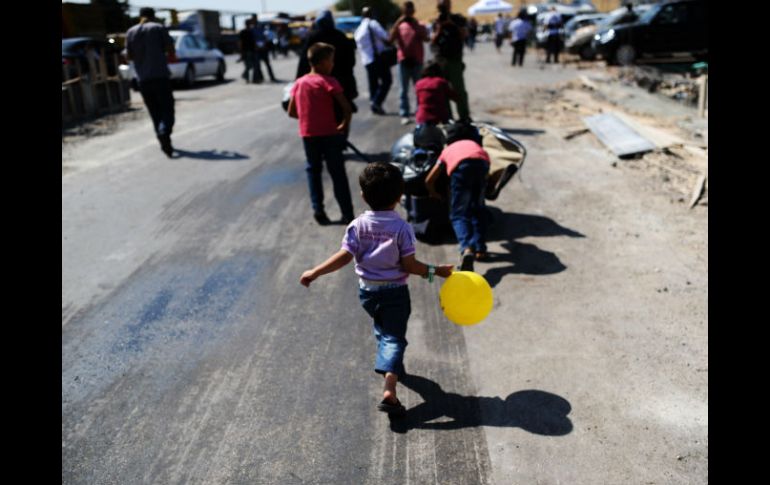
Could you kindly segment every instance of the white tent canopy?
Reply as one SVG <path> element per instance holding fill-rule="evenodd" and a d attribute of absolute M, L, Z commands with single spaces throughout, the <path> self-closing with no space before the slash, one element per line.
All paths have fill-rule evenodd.
<path fill-rule="evenodd" d="M 468 15 L 475 15 L 490 14 L 510 12 L 513 10 L 513 6 L 505 1 L 499 0 L 481 0 L 471 6 L 468 10 Z"/>

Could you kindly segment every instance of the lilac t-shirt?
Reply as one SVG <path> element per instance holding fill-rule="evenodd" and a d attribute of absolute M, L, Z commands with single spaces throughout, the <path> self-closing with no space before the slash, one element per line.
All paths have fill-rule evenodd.
<path fill-rule="evenodd" d="M 389 210 L 383 211 L 374 211 L 368 210 L 349 224 L 342 242 L 342 249 L 352 254 L 356 258 L 355 271 L 362 279 L 377 281 L 390 281 L 405 283 L 409 274 L 403 270 L 400 259 L 415 253 L 415 237 L 412 227 L 402 219 L 396 211 Z"/>

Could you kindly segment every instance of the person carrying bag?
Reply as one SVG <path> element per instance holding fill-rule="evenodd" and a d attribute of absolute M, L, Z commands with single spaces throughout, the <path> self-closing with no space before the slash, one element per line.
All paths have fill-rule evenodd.
<path fill-rule="evenodd" d="M 384 116 L 385 112 L 382 106 L 392 83 L 390 67 L 396 63 L 396 55 L 395 48 L 391 47 L 392 53 L 388 53 L 386 48 L 378 48 L 378 40 L 381 47 L 388 41 L 388 34 L 379 23 L 373 17 L 373 12 L 369 7 L 365 7 L 362 12 L 363 21 L 354 34 L 361 56 L 362 64 L 366 67 L 370 96 L 370 106 L 373 113 Z"/>

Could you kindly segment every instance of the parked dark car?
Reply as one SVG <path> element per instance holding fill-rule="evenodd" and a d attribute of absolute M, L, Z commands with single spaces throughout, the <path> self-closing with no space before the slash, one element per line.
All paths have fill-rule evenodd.
<path fill-rule="evenodd" d="M 567 32 L 570 22 L 581 19 L 581 17 L 587 18 L 582 21 L 582 26 L 574 31 L 571 35 L 567 33 L 567 39 L 565 43 L 565 48 L 568 53 L 579 55 L 583 60 L 592 60 L 597 56 L 592 46 L 592 42 L 596 33 L 624 23 L 632 23 L 638 21 L 642 14 L 648 10 L 652 6 L 643 4 L 633 7 L 633 12 L 629 12 L 627 7 L 622 7 L 613 11 L 609 14 L 598 14 L 579 16 L 572 19 L 565 27 L 565 32 Z"/>
<path fill-rule="evenodd" d="M 611 64 L 629 65 L 642 61 L 670 60 L 679 61 L 708 60 L 708 3 L 704 0 L 680 0 L 665 2 L 655 5 L 649 10 L 635 23 L 610 27 L 597 32 L 592 43 L 594 50 Z"/>
<path fill-rule="evenodd" d="M 105 63 L 108 75 L 113 76 L 117 74 L 118 68 L 112 54 L 116 53 L 120 58 L 120 50 L 117 44 L 106 39 L 101 39 L 89 37 L 62 38 L 62 63 L 63 67 L 67 72 L 70 79 L 74 78 L 78 76 L 78 64 L 82 75 L 90 75 L 90 69 L 86 54 L 88 48 L 94 49 L 95 57 L 97 63 L 103 49 L 105 57 Z M 64 80 L 64 73 L 62 73 L 62 83 Z"/>

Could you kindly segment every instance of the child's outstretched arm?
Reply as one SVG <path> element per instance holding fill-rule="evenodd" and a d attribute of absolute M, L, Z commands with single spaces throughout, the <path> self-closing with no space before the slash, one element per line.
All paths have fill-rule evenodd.
<path fill-rule="evenodd" d="M 336 271 L 348 264 L 353 259 L 353 255 L 342 248 L 323 263 L 310 270 L 305 271 L 301 276 L 300 283 L 308 288 L 312 281 L 323 275 Z"/>
<path fill-rule="evenodd" d="M 427 265 L 417 260 L 414 253 L 410 255 L 402 257 L 401 262 L 402 266 L 406 272 L 424 277 L 427 277 L 429 269 Z M 445 278 L 451 275 L 453 267 L 453 265 L 448 265 L 439 265 L 435 266 L 435 274 Z"/>
<path fill-rule="evenodd" d="M 435 184 L 441 174 L 444 167 L 443 163 L 437 162 L 432 168 L 425 178 L 425 184 L 428 192 L 430 196 L 439 199 L 443 199 L 441 195 L 435 190 Z"/>

